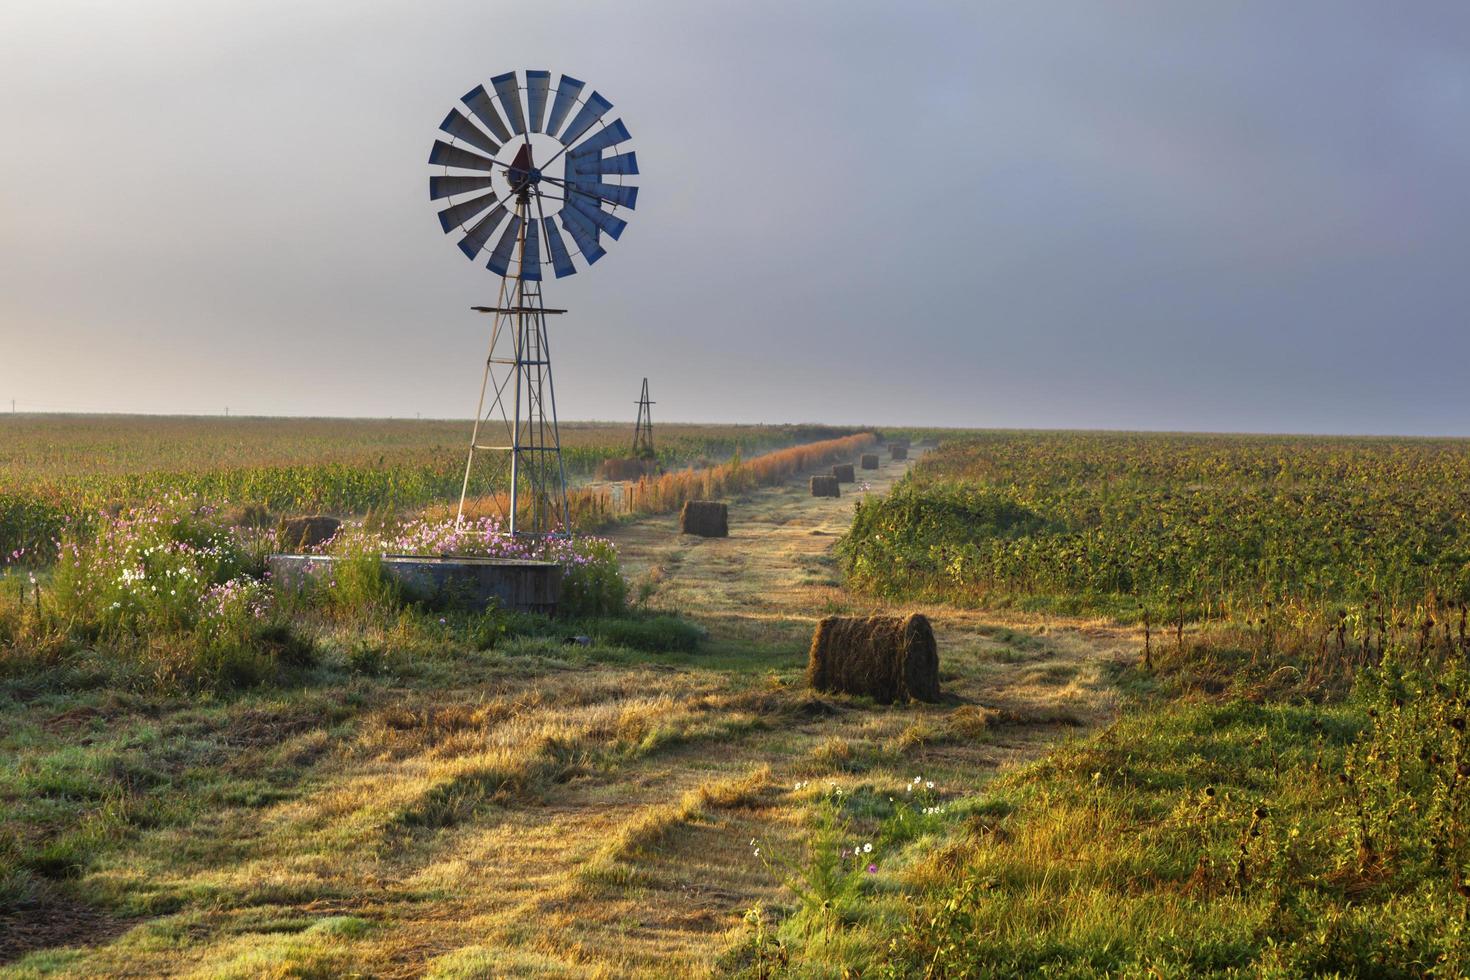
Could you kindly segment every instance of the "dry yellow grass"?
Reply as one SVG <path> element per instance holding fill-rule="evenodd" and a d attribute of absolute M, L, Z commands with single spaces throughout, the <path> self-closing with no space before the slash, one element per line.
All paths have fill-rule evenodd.
<path fill-rule="evenodd" d="M 251 811 L 222 809 L 218 818 L 148 832 L 92 872 L 89 889 L 159 903 L 126 934 L 51 964 L 64 975 L 322 976 L 356 972 L 378 976 L 701 976 L 713 974 L 751 904 L 782 901 L 780 882 L 749 852 L 748 840 L 794 841 L 812 796 L 793 785 L 808 778 L 844 786 L 901 784 L 919 772 L 943 785 L 970 787 L 1001 766 L 1032 757 L 1076 723 L 1099 721 L 1112 711 L 1100 671 L 1109 658 L 1133 655 L 1132 639 L 1088 624 L 1053 624 L 931 607 L 947 700 L 941 704 L 885 708 L 841 698 L 812 698 L 800 687 L 805 647 L 816 619 L 830 611 L 868 612 L 870 604 L 844 593 L 831 571 L 830 547 L 850 516 L 850 504 L 807 497 L 803 484 L 753 491 L 732 502 L 732 537 L 708 540 L 679 535 L 672 516 L 645 518 L 614 531 L 631 575 L 648 583 L 650 605 L 690 615 L 712 631 L 707 652 L 692 663 L 562 667 L 530 652 L 490 656 L 446 686 L 366 689 L 353 723 L 309 732 L 276 748 L 277 758 L 308 751 L 317 760 L 302 783 Z M 881 492 L 907 465 L 885 461 L 871 482 Z"/>

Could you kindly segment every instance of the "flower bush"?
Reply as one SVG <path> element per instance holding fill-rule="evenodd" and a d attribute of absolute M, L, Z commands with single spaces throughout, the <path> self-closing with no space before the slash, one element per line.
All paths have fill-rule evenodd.
<path fill-rule="evenodd" d="M 191 629 L 210 615 L 218 617 L 234 604 L 231 597 L 245 586 L 224 587 L 244 573 L 251 560 L 228 530 L 213 522 L 213 511 L 174 497 L 113 516 L 101 513 L 84 534 L 72 530 L 61 542 L 58 557 L 48 584 L 49 599 L 56 613 L 75 628 L 101 635 Z"/>
<path fill-rule="evenodd" d="M 0 639 L 12 662 L 52 662 L 68 653 L 103 654 L 133 672 L 133 677 L 166 687 L 235 687 L 256 684 L 278 677 L 282 669 L 304 668 L 314 660 L 314 647 L 280 619 L 268 582 L 251 574 L 259 568 L 259 558 L 236 529 L 226 527 L 215 510 L 180 497 L 169 497 L 117 514 L 102 512 L 68 526 L 49 575 L 31 573 L 21 583 L 21 602 L 0 602 Z"/>
<path fill-rule="evenodd" d="M 264 581 L 246 576 L 240 576 L 211 587 L 201 598 L 200 621 L 217 630 L 262 621 L 269 618 L 274 609 L 274 596 L 268 585 Z"/>

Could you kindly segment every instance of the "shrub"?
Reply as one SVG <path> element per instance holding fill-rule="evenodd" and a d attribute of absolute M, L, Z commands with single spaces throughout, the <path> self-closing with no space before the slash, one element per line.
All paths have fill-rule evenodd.
<path fill-rule="evenodd" d="M 89 534 L 73 529 L 62 542 L 59 556 L 45 589 L 51 610 L 70 625 L 96 635 L 130 635 L 193 629 L 203 619 L 238 613 L 227 591 L 217 591 L 243 572 L 249 560 L 230 533 L 209 520 L 210 512 L 175 497 L 113 516 L 99 515 Z"/>
<path fill-rule="evenodd" d="M 220 525 L 212 510 L 175 497 L 113 515 L 99 512 L 89 523 L 71 523 L 50 576 L 15 576 L 0 598 L 0 644 L 7 650 L 7 667 L 28 670 L 56 662 L 71 646 L 68 635 L 90 643 L 104 662 L 129 665 L 137 676 L 163 686 L 230 688 L 258 684 L 307 665 L 313 661 L 313 645 L 278 621 L 274 598 L 266 583 L 247 574 L 257 560 L 230 530 Z"/>
<path fill-rule="evenodd" d="M 250 687 L 281 679 L 282 676 L 311 666 L 316 660 L 315 644 L 283 622 L 252 622 L 242 624 L 232 631 L 218 633 L 203 639 L 198 646 L 193 665 L 196 675 L 211 679 L 217 687 L 224 689 Z"/>
<path fill-rule="evenodd" d="M 557 542 L 547 557 L 562 563 L 565 570 L 558 613 L 566 617 L 607 616 L 619 614 L 626 609 L 627 585 L 621 574 L 616 547 L 606 539 L 582 538 Z"/>

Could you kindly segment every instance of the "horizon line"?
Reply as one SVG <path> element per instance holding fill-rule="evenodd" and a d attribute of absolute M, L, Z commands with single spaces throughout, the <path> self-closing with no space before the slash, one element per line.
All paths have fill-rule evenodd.
<path fill-rule="evenodd" d="M 1292 430 L 1229 430 L 1069 426 L 962 426 L 907 422 L 882 424 L 819 421 L 758 422 L 664 419 L 657 424 L 689 426 L 723 426 L 753 428 L 829 427 L 860 430 L 917 429 L 957 433 L 1070 433 L 1248 437 L 1435 440 L 1468 441 L 1470 434 L 1435 434 L 1392 432 L 1312 432 Z M 114 411 L 102 412 L 25 410 L 0 413 L 0 419 L 39 418 L 119 418 L 205 420 L 219 422 L 252 421 L 421 422 L 474 424 L 471 417 L 419 416 L 333 415 L 206 414 L 178 412 Z M 632 426 L 632 422 L 619 419 L 565 419 L 561 425 L 585 425 Z"/>

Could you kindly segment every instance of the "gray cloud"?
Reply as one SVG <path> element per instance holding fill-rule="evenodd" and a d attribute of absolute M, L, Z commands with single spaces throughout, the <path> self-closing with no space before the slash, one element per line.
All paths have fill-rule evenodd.
<path fill-rule="evenodd" d="M 1468 200 L 1462 184 L 1470 156 L 1470 11 L 1456 3 L 932 3 L 512 4 L 61 3 L 21 0 L 0 16 L 0 396 L 38 405 L 119 410 L 462 416 L 473 406 L 486 322 L 466 311 L 495 285 L 440 234 L 425 194 L 426 154 L 440 116 L 459 93 L 509 67 L 544 67 L 585 77 L 611 97 L 636 137 L 644 191 L 628 232 L 597 267 L 546 290 L 574 313 L 555 325 L 560 404 L 567 417 L 624 417 L 645 373 L 667 418 L 1321 431 L 1466 432 Z"/>

